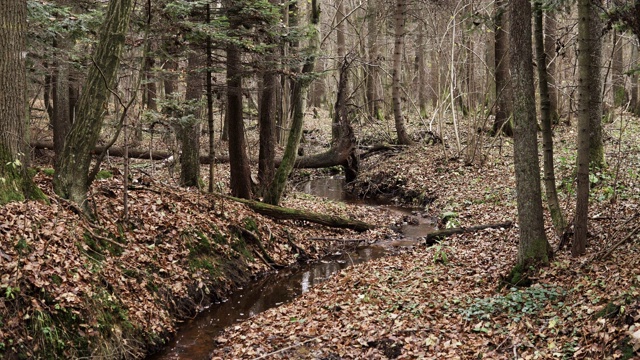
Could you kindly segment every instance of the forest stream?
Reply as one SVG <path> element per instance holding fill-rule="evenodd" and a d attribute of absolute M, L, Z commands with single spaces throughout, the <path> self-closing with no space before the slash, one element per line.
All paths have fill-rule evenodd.
<path fill-rule="evenodd" d="M 335 273 L 349 266 L 382 257 L 389 253 L 389 248 L 415 245 L 420 237 L 433 230 L 433 225 L 430 221 L 414 216 L 412 224 L 403 224 L 398 228 L 403 235 L 402 239 L 358 247 L 355 251 L 347 252 L 337 251 L 318 262 L 280 271 L 248 284 L 229 295 L 225 302 L 212 305 L 192 319 L 184 322 L 179 328 L 176 335 L 163 350 L 147 358 L 148 360 L 191 359 L 206 359 L 215 346 L 215 338 L 226 328 L 271 308 L 279 306 L 292 300 L 310 290 L 313 286 L 322 282 Z M 307 181 L 298 187 L 298 191 L 332 200 L 386 208 L 402 217 L 414 215 L 415 209 L 396 206 L 384 202 L 366 201 L 352 198 L 344 190 L 345 183 L 343 177 L 325 177 Z"/>

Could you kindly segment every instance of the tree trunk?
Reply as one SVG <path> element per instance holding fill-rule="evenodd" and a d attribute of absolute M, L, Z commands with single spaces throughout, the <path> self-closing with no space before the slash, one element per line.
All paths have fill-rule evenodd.
<path fill-rule="evenodd" d="M 556 45 L 557 21 L 555 11 L 545 11 L 544 30 L 544 45 L 547 69 L 547 78 L 549 97 L 549 104 L 552 123 L 556 125 L 559 121 L 560 115 L 558 107 L 558 93 L 556 85 L 556 66 L 557 62 L 556 58 L 557 54 L 555 49 Z"/>
<path fill-rule="evenodd" d="M 534 4 L 535 10 L 534 18 L 535 28 L 535 42 L 539 92 L 540 98 L 541 121 L 543 144 L 543 159 L 545 194 L 548 206 L 556 232 L 560 237 L 564 231 L 566 226 L 564 218 L 557 195 L 553 157 L 552 119 L 550 94 L 549 91 L 546 54 L 544 41 L 543 28 L 543 13 L 541 0 L 537 0 Z"/>
<path fill-rule="evenodd" d="M 27 124 L 28 120 L 27 105 L 26 52 L 27 12 L 26 2 L 19 0 L 5 0 L 0 3 L 0 56 L 0 180 L 0 206 L 12 201 L 20 201 L 35 195 L 36 188 L 27 174 L 28 158 L 28 139 Z"/>
<path fill-rule="evenodd" d="M 533 264 L 548 264 L 551 249 L 545 234 L 541 197 L 540 178 L 540 171 L 538 162 L 537 129 L 532 61 L 531 24 L 531 3 L 527 0 L 515 0 L 511 2 L 510 16 L 510 39 L 509 43 L 511 50 L 510 63 L 513 87 L 514 159 L 516 183 L 519 231 L 520 238 L 518 253 L 518 264 L 523 267 Z"/>
<path fill-rule="evenodd" d="M 99 138 L 110 89 L 116 84 L 119 62 L 127 33 L 132 4 L 132 0 L 110 0 L 93 58 L 93 65 L 89 70 L 88 76 L 79 101 L 77 116 L 66 139 L 65 145 L 61 154 L 56 161 L 56 170 L 54 178 L 54 188 L 57 194 L 78 204 L 87 212 L 89 208 L 86 202 L 86 197 L 90 182 L 88 175 L 89 168 L 91 161 L 91 152 Z"/>
<path fill-rule="evenodd" d="M 404 118 L 402 110 L 401 82 L 402 72 L 402 57 L 405 33 L 406 5 L 406 0 L 396 0 L 394 16 L 394 45 L 393 60 L 392 83 L 392 92 L 395 126 L 398 138 L 398 144 L 411 146 L 412 142 L 406 130 Z"/>
<path fill-rule="evenodd" d="M 506 30 L 507 19 L 507 15 L 511 10 L 507 9 L 508 3 L 504 0 L 496 0 L 495 5 L 495 45 L 494 49 L 495 53 L 495 66 L 496 104 L 494 125 L 493 126 L 493 132 L 496 136 L 501 133 L 508 136 L 513 136 L 512 124 L 508 121 L 512 113 L 510 96 L 511 92 L 509 81 L 511 77 L 509 73 L 509 66 L 508 51 L 509 37 Z"/>
<path fill-rule="evenodd" d="M 342 69 L 344 64 L 348 61 L 346 58 L 346 47 L 345 24 L 346 20 L 345 15 L 345 0 L 337 0 L 336 21 L 336 39 L 337 49 L 338 67 Z M 332 145 L 337 142 L 340 136 L 340 128 L 339 117 L 334 116 L 332 123 L 332 134 L 331 143 Z M 349 92 L 348 87 L 348 83 L 344 86 L 347 86 L 346 90 L 347 96 Z"/>
<path fill-rule="evenodd" d="M 367 32 L 368 63 L 366 67 L 366 86 L 367 108 L 370 119 L 376 119 L 380 118 L 380 108 L 379 104 L 380 98 L 380 94 L 378 85 L 379 77 L 379 57 L 378 34 L 379 30 L 377 0 L 371 0 L 367 2 Z"/>
<path fill-rule="evenodd" d="M 275 156 L 276 134 L 276 100 L 277 76 L 273 69 L 276 68 L 277 60 L 273 50 L 267 50 L 265 67 L 263 70 L 261 95 L 260 99 L 258 120 L 259 122 L 259 139 L 260 145 L 259 152 L 258 179 L 260 186 L 260 192 L 263 193 L 268 189 L 275 175 L 275 167 L 274 162 Z"/>
<path fill-rule="evenodd" d="M 58 37 L 55 42 L 55 47 L 60 50 L 61 55 L 57 56 L 52 84 L 53 112 L 52 124 L 53 128 L 54 153 L 58 156 L 62 153 L 65 139 L 70 130 L 72 122 L 71 114 L 70 91 L 70 68 L 69 59 L 64 54 L 72 48 L 73 44 L 70 40 L 62 37 Z"/>
<path fill-rule="evenodd" d="M 614 29 L 613 32 L 613 55 L 611 69 L 614 106 L 618 107 L 627 105 L 628 99 L 628 95 L 624 83 L 625 81 L 623 71 L 624 71 L 623 54 L 623 40 L 619 35 L 619 31 Z"/>
<path fill-rule="evenodd" d="M 631 82 L 631 87 L 630 91 L 631 95 L 630 104 L 630 109 L 637 117 L 640 113 L 640 102 L 638 98 L 638 76 L 636 72 L 633 72 L 630 78 Z M 638 44 L 634 41 L 631 45 L 631 64 L 638 64 L 640 59 L 638 49 Z"/>
<path fill-rule="evenodd" d="M 427 114 L 427 101 L 426 72 L 425 56 L 426 50 L 426 45 L 424 33 L 424 25 L 421 21 L 418 26 L 418 30 L 417 45 L 415 57 L 416 57 L 417 77 L 418 108 L 421 116 L 425 117 Z"/>
<path fill-rule="evenodd" d="M 213 70 L 212 40 L 211 36 L 207 36 L 206 47 L 207 66 L 206 77 L 207 114 L 208 134 L 208 143 L 209 147 L 208 151 L 209 155 L 209 183 L 208 190 L 210 193 L 214 193 L 215 169 L 215 131 L 214 127 L 213 100 Z M 211 4 L 207 4 L 206 13 L 206 22 L 209 26 L 211 22 Z"/>
<path fill-rule="evenodd" d="M 301 71 L 300 75 L 293 79 L 292 97 L 293 115 L 291 127 L 282 161 L 276 172 L 274 179 L 269 189 L 264 198 L 264 202 L 274 205 L 278 204 L 284 191 L 288 177 L 293 169 L 296 158 L 302 132 L 302 128 L 304 117 L 304 106 L 305 92 L 309 85 L 310 80 L 308 76 L 314 70 L 316 56 L 318 51 L 319 43 L 317 29 L 320 13 L 319 6 L 316 0 L 311 0 L 311 21 L 310 25 L 313 29 L 313 33 L 309 41 L 308 49 L 305 50 L 305 62 Z M 297 11 L 290 13 L 291 18 L 298 16 Z"/>
<path fill-rule="evenodd" d="M 591 93 L 588 107 L 589 111 L 590 130 L 589 151 L 589 165 L 597 168 L 601 168 L 605 166 L 605 157 L 603 140 L 602 117 L 603 113 L 601 68 L 602 58 L 602 31 L 603 27 L 599 9 L 602 5 L 602 0 L 591 0 L 589 19 L 589 27 L 587 37 L 588 47 L 586 53 L 589 59 L 589 64 L 590 78 L 587 82 Z M 581 19 L 579 14 L 579 23 Z"/>
<path fill-rule="evenodd" d="M 229 141 L 228 145 L 230 161 L 230 178 L 232 195 L 237 197 L 249 199 L 252 195 L 251 188 L 250 167 L 246 150 L 246 146 L 243 113 L 242 60 L 241 51 L 238 45 L 230 42 L 227 46 L 227 119 L 229 134 Z M 241 25 L 240 8 L 230 0 L 227 0 L 226 4 L 232 32 Z"/>
<path fill-rule="evenodd" d="M 376 226 L 361 221 L 344 218 L 332 215 L 328 215 L 307 211 L 282 207 L 265 203 L 237 198 L 224 196 L 225 198 L 240 202 L 246 205 L 255 211 L 261 214 L 278 219 L 307 221 L 331 227 L 346 228 L 361 232 L 376 228 Z"/>
<path fill-rule="evenodd" d="M 185 101 L 188 107 L 188 116 L 179 121 L 174 125 L 177 130 L 177 137 L 181 144 L 180 165 L 181 169 L 180 176 L 180 185 L 187 187 L 199 187 L 200 171 L 199 151 L 200 125 L 199 119 L 201 114 L 199 102 L 202 98 L 203 82 L 202 74 L 199 70 L 203 62 L 198 52 L 193 51 L 188 54 Z"/>
<path fill-rule="evenodd" d="M 577 177 L 576 208 L 574 223 L 574 237 L 571 252 L 574 257 L 584 254 L 586 250 L 587 240 L 589 193 L 590 184 L 589 179 L 590 151 L 591 143 L 594 139 L 590 136 L 593 132 L 593 125 L 592 116 L 598 112 L 601 107 L 599 99 L 601 93 L 599 89 L 600 81 L 600 56 L 597 44 L 592 30 L 598 26 L 593 23 L 597 21 L 594 16 L 595 12 L 592 6 L 592 0 L 578 0 L 578 98 Z"/>

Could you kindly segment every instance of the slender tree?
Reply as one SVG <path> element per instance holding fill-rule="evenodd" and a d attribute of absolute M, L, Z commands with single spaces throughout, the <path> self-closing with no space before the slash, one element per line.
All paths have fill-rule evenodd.
<path fill-rule="evenodd" d="M 602 118 L 603 114 L 601 68 L 602 58 L 602 47 L 603 25 L 601 17 L 602 0 L 590 0 L 589 4 L 582 4 L 582 0 L 578 2 L 579 14 L 579 30 L 581 22 L 586 20 L 589 27 L 582 40 L 582 45 L 587 47 L 581 47 L 580 36 L 578 41 L 579 59 L 582 54 L 588 58 L 589 76 L 588 80 L 579 75 L 579 89 L 581 80 L 585 79 L 589 87 L 589 120 L 590 124 L 589 129 L 589 164 L 597 169 L 605 166 L 605 157 L 603 139 Z M 588 5 L 589 10 L 589 14 L 581 14 L 580 9 L 585 10 Z"/>
<path fill-rule="evenodd" d="M 558 94 L 556 82 L 556 66 L 557 62 L 556 57 L 556 39 L 557 27 L 556 10 L 544 11 L 545 18 L 544 21 L 544 44 L 547 72 L 547 78 L 549 97 L 549 104 L 552 123 L 558 124 L 560 115 L 558 107 Z"/>
<path fill-rule="evenodd" d="M 542 2 L 538 0 L 534 3 L 535 8 L 534 17 L 536 58 L 537 62 L 538 83 L 540 99 L 541 120 L 543 143 L 543 161 L 545 193 L 549 210 L 551 214 L 552 220 L 557 233 L 562 234 L 566 226 L 562 210 L 559 202 L 556 188 L 553 158 L 552 117 L 552 109 L 549 90 L 546 55 L 543 31 L 543 17 Z"/>
<path fill-rule="evenodd" d="M 545 234 L 541 199 L 540 172 L 538 161 L 537 134 L 537 129 L 532 62 L 531 23 L 531 3 L 527 0 L 515 0 L 510 3 L 510 43 L 511 52 L 510 63 L 513 87 L 514 158 L 520 242 L 519 240 L 518 263 L 522 272 L 524 266 L 542 264 L 548 264 L 551 249 Z"/>
<path fill-rule="evenodd" d="M 512 125 L 509 121 L 512 112 L 510 98 L 511 94 L 509 80 L 510 79 L 509 68 L 508 50 L 509 38 L 506 30 L 507 18 L 507 2 L 504 0 L 496 0 L 495 5 L 495 45 L 494 49 L 495 73 L 496 101 L 495 118 L 493 126 L 493 133 L 496 134 L 502 133 L 508 136 L 513 135 Z"/>
<path fill-rule="evenodd" d="M 203 94 L 204 83 L 201 70 L 203 64 L 203 60 L 197 49 L 193 49 L 188 55 L 185 102 L 187 106 L 187 114 L 174 125 L 177 131 L 177 136 L 181 144 L 180 165 L 180 185 L 187 187 L 194 187 L 199 185 L 200 173 L 199 148 L 200 128 L 201 107 L 199 103 Z"/>
<path fill-rule="evenodd" d="M 56 169 L 54 179 L 54 189 L 61 197 L 69 199 L 80 205 L 84 210 L 88 212 L 86 197 L 88 189 L 93 179 L 89 179 L 89 169 L 91 161 L 91 152 L 95 146 L 101 130 L 108 98 L 116 82 L 120 59 L 129 23 L 132 6 L 132 0 L 110 0 L 104 21 L 92 59 L 93 65 L 90 69 L 79 100 L 77 116 L 66 139 L 62 152 L 56 161 Z"/>
<path fill-rule="evenodd" d="M 394 15 L 394 41 L 393 60 L 392 83 L 393 113 L 394 111 L 395 126 L 398 138 L 398 143 L 404 145 L 410 145 L 412 142 L 406 130 L 405 125 L 404 117 L 402 109 L 401 85 L 402 71 L 402 57 L 405 35 L 405 24 L 407 12 L 407 7 L 406 0 L 396 0 Z"/>
<path fill-rule="evenodd" d="M 243 102 L 242 97 L 243 93 L 242 80 L 242 63 L 241 50 L 238 44 L 232 41 L 227 44 L 227 120 L 229 136 L 228 139 L 228 144 L 230 163 L 230 178 L 232 195 L 237 197 L 249 199 L 252 193 L 251 188 L 250 169 L 248 157 L 246 151 L 246 146 L 243 113 Z M 227 12 L 229 20 L 230 33 L 233 37 L 242 25 L 242 5 L 230 0 L 226 1 Z"/>
<path fill-rule="evenodd" d="M 304 60 L 303 66 L 298 75 L 293 79 L 292 94 L 292 100 L 293 112 L 292 121 L 283 158 L 277 170 L 274 178 L 264 198 L 265 203 L 277 205 L 280 201 L 285 188 L 287 179 L 291 172 L 295 163 L 303 125 L 305 104 L 304 105 L 305 93 L 309 85 L 313 78 L 311 75 L 314 69 L 319 45 L 317 28 L 320 16 L 320 10 L 317 0 L 311 0 L 310 37 L 308 46 L 302 53 Z M 298 18 L 296 6 L 289 16 Z M 293 23 L 297 23 L 296 19 Z"/>
<path fill-rule="evenodd" d="M 600 80 L 599 62 L 600 58 L 599 49 L 594 49 L 597 45 L 593 38 L 595 36 L 591 32 L 595 26 L 594 9 L 592 9 L 592 0 L 578 0 L 578 7 L 578 110 L 577 191 L 576 210 L 574 224 L 574 237 L 571 252 L 573 257 L 585 254 L 587 241 L 589 193 L 590 181 L 589 183 L 590 147 L 592 141 L 593 125 L 592 117 L 601 114 L 601 105 L 599 100 L 600 94 L 599 88 Z M 593 61 L 597 61 L 598 66 L 594 66 Z"/>

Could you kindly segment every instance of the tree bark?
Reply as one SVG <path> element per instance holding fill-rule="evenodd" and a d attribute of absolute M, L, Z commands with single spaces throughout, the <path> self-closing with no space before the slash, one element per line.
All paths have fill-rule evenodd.
<path fill-rule="evenodd" d="M 87 191 L 90 185 L 88 174 L 91 161 L 91 151 L 95 146 L 100 134 L 104 117 L 104 111 L 110 94 L 109 89 L 113 88 L 116 83 L 119 63 L 127 32 L 132 5 L 132 0 L 110 0 L 103 24 L 92 60 L 94 65 L 89 68 L 88 76 L 79 101 L 77 117 L 66 139 L 65 145 L 60 156 L 56 161 L 56 171 L 54 179 L 54 189 L 59 196 L 70 200 L 81 206 L 85 211 L 89 210 L 86 200 Z"/>
<path fill-rule="evenodd" d="M 293 169 L 295 162 L 302 132 L 302 128 L 304 117 L 304 106 L 305 92 L 309 85 L 310 80 L 308 76 L 313 71 L 318 50 L 319 43 L 318 38 L 317 28 L 319 21 L 320 12 L 317 0 L 311 0 L 311 19 L 310 24 L 314 32 L 309 40 L 309 45 L 305 52 L 305 61 L 302 69 L 300 75 L 293 79 L 292 97 L 293 115 L 290 132 L 287 139 L 287 143 L 282 161 L 268 190 L 264 197 L 264 202 L 275 205 L 279 203 L 285 187 L 287 179 Z M 291 17 L 298 17 L 297 11 L 291 12 Z"/>
<path fill-rule="evenodd" d="M 636 116 L 640 115 L 640 102 L 638 99 L 638 76 L 636 72 L 633 72 L 631 76 L 631 87 L 630 91 L 631 95 L 630 102 L 630 109 Z M 631 63 L 636 64 L 639 62 L 640 58 L 638 50 L 638 44 L 634 41 L 631 45 Z"/>
<path fill-rule="evenodd" d="M 590 79 L 588 81 L 590 94 L 589 98 L 590 100 L 588 105 L 589 111 L 590 130 L 589 151 L 589 163 L 596 168 L 602 168 L 606 165 L 603 140 L 602 118 L 603 113 L 601 68 L 602 58 L 602 36 L 603 25 L 600 15 L 600 9 L 602 5 L 602 0 L 590 0 L 592 1 L 589 7 L 589 27 L 587 36 L 588 48 L 585 49 L 589 60 Z M 579 14 L 579 22 L 581 20 Z"/>
<path fill-rule="evenodd" d="M 371 0 L 367 2 L 367 32 L 368 63 L 366 67 L 366 85 L 367 107 L 370 119 L 378 119 L 380 116 L 380 108 L 379 104 L 380 98 L 380 93 L 378 89 L 379 73 L 379 57 L 378 34 L 379 30 L 378 15 L 378 0 Z"/>
<path fill-rule="evenodd" d="M 406 0 L 396 0 L 394 15 L 394 49 L 393 56 L 392 87 L 393 109 L 394 114 L 395 126 L 398 138 L 398 144 L 405 145 L 411 145 L 412 141 L 409 136 L 406 130 L 404 116 L 402 110 L 401 84 L 402 70 L 402 57 L 405 33 L 405 24 L 407 8 Z"/>
<path fill-rule="evenodd" d="M 64 55 L 73 47 L 72 41 L 59 36 L 55 42 L 55 47 L 60 50 L 60 54 L 55 61 L 54 75 L 52 81 L 53 118 L 52 119 L 53 131 L 54 151 L 57 157 L 62 153 L 65 139 L 70 130 L 72 122 L 71 114 L 70 91 L 70 66 L 68 57 Z"/>
<path fill-rule="evenodd" d="M 331 215 L 327 215 L 308 211 L 286 208 L 256 201 L 224 196 L 226 198 L 243 203 L 255 211 L 264 215 L 274 218 L 288 220 L 294 220 L 307 221 L 331 227 L 346 228 L 361 232 L 376 228 L 376 226 L 358 220 L 354 220 Z"/>
<path fill-rule="evenodd" d="M 576 257 L 585 253 L 587 240 L 589 193 L 589 172 L 590 150 L 591 117 L 595 110 L 599 95 L 592 92 L 600 81 L 599 77 L 600 71 L 598 66 L 595 74 L 591 73 L 594 69 L 592 62 L 594 58 L 593 49 L 594 42 L 590 33 L 594 26 L 591 5 L 591 0 L 578 0 L 578 7 L 578 86 L 578 99 L 577 176 L 576 209 L 574 221 L 574 237 L 571 250 L 572 256 Z"/>
<path fill-rule="evenodd" d="M 552 123 L 556 125 L 559 121 L 560 115 L 558 105 L 558 93 L 556 83 L 556 66 L 557 62 L 556 57 L 556 44 L 557 22 L 555 11 L 544 11 L 544 44 L 547 72 L 547 78 L 549 97 L 549 104 Z"/>
<path fill-rule="evenodd" d="M 538 161 L 537 130 L 532 62 L 531 23 L 531 3 L 527 0 L 515 0 L 511 2 L 510 16 L 510 39 L 509 43 L 511 50 L 510 63 L 513 87 L 514 159 L 516 182 L 518 217 L 520 238 L 518 252 L 518 265 L 523 266 L 542 264 L 548 264 L 551 250 L 545 234 L 541 199 L 540 172 Z"/>
<path fill-rule="evenodd" d="M 28 120 L 27 105 L 26 52 L 27 12 L 26 2 L 19 0 L 5 0 L 0 3 L 0 58 L 0 180 L 0 206 L 12 201 L 20 201 L 31 197 L 37 189 L 29 177 L 26 170 L 28 165 L 28 139 L 27 124 Z"/>
<path fill-rule="evenodd" d="M 181 170 L 180 175 L 180 185 L 187 187 L 195 187 L 199 186 L 200 173 L 199 150 L 200 144 L 199 140 L 200 136 L 200 109 L 199 102 L 202 98 L 203 82 L 202 74 L 199 70 L 203 62 L 198 52 L 193 51 L 188 54 L 185 101 L 188 107 L 188 116 L 178 122 L 174 125 L 177 130 L 177 136 L 181 145 L 180 166 Z"/>
<path fill-rule="evenodd" d="M 493 126 L 493 132 L 496 136 L 501 133 L 507 136 L 513 136 L 512 124 L 508 121 L 512 113 L 510 96 L 511 92 L 509 80 L 510 78 L 508 53 L 509 37 L 506 30 L 507 20 L 507 15 L 511 10 L 507 9 L 508 3 L 504 0 L 496 0 L 495 5 L 495 45 L 494 49 L 495 53 L 495 73 L 496 101 L 495 118 Z"/>
<path fill-rule="evenodd" d="M 227 119 L 229 134 L 229 140 L 228 145 L 230 161 L 230 173 L 231 191 L 234 196 L 248 199 L 252 197 L 250 174 L 250 167 L 246 150 L 246 146 L 243 113 L 243 100 L 241 52 L 240 48 L 232 42 L 227 45 Z M 226 0 L 226 4 L 232 32 L 241 27 L 240 8 L 230 0 Z"/>
<path fill-rule="evenodd" d="M 557 195 L 553 157 L 552 110 L 548 81 L 549 78 L 546 67 L 547 61 L 544 41 L 543 22 L 543 13 L 541 0 L 537 0 L 534 4 L 535 12 L 534 14 L 535 32 L 534 36 L 535 42 L 539 93 L 540 97 L 541 121 L 543 144 L 543 160 L 545 192 L 547 203 L 556 232 L 560 237 L 564 231 L 566 226 L 564 218 Z"/>
<path fill-rule="evenodd" d="M 623 41 L 619 35 L 619 31 L 614 29 L 613 32 L 613 55 L 611 67 L 612 83 L 614 106 L 618 107 L 627 105 L 628 95 L 624 83 L 624 78 L 623 69 L 624 65 L 623 58 Z"/>

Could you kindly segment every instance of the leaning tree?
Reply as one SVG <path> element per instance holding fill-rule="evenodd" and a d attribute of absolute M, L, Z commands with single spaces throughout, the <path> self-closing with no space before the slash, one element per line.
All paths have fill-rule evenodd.
<path fill-rule="evenodd" d="M 78 204 L 88 213 L 89 209 L 86 202 L 88 189 L 93 180 L 89 175 L 89 170 L 92 158 L 92 153 L 100 134 L 109 95 L 116 83 L 120 60 L 128 28 L 130 16 L 133 6 L 132 0 L 110 0 L 104 21 L 94 53 L 91 59 L 92 63 L 79 100 L 76 119 L 67 136 L 61 154 L 57 156 L 55 165 L 54 188 L 57 194 Z"/>

